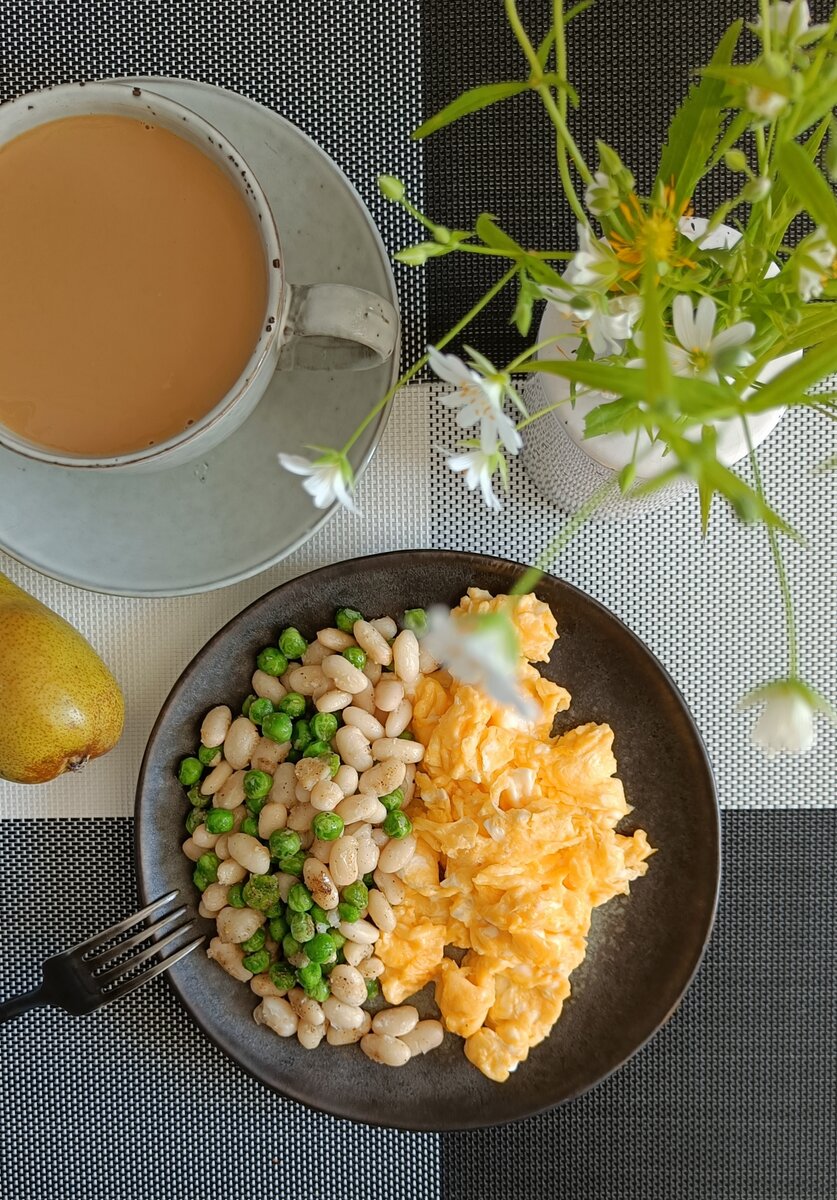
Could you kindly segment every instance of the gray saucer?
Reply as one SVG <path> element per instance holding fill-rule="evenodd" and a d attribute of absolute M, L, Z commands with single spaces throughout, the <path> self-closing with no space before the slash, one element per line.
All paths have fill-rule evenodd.
<path fill-rule="evenodd" d="M 299 481 L 278 467 L 276 452 L 306 453 L 306 444 L 340 444 L 397 377 L 398 353 L 391 362 L 365 372 L 319 373 L 286 370 L 277 375 L 255 412 L 223 445 L 192 463 L 147 475 L 95 474 L 37 463 L 0 448 L 0 547 L 27 565 L 66 582 L 97 591 L 134 596 L 158 596 L 197 593 L 237 582 L 275 563 L 310 537 L 328 517 L 313 508 Z M 136 81 L 189 107 L 211 122 L 237 146 L 260 180 L 277 220 L 291 282 L 343 282 L 376 291 L 397 306 L 397 297 L 384 246 L 361 199 L 336 165 L 296 127 L 267 109 L 223 89 L 190 81 L 153 78 Z M 389 413 L 384 413 L 355 447 L 351 458 L 356 469 L 365 467 L 382 434 Z"/>

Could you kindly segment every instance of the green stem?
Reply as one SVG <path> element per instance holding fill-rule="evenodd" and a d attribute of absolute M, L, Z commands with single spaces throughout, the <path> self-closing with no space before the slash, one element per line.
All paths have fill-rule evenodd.
<path fill-rule="evenodd" d="M 341 453 L 345 456 L 374 419 L 387 405 L 399 389 L 417 374 L 428 361 L 428 354 L 420 357 L 395 383 L 368 413 L 343 446 Z M 463 318 L 436 343 L 439 348 L 444 347 L 458 335 L 517 274 L 517 267 L 513 266 L 504 274 Z"/>
<path fill-rule="evenodd" d="M 759 4 L 760 22 L 763 40 L 764 53 L 769 54 L 771 47 L 771 33 L 769 21 L 769 14 L 770 4 L 769 0 L 759 0 Z"/>
<path fill-rule="evenodd" d="M 610 479 L 595 491 L 573 515 L 558 535 L 541 554 L 535 566 L 528 568 L 510 590 L 510 595 L 524 595 L 532 591 L 553 559 L 564 549 L 587 520 L 618 485 L 616 479 Z"/>
<path fill-rule="evenodd" d="M 567 396 L 564 400 L 557 402 L 546 407 L 531 415 L 517 423 L 515 427 L 518 431 L 522 430 L 544 416 L 551 413 L 570 402 L 571 397 Z"/>

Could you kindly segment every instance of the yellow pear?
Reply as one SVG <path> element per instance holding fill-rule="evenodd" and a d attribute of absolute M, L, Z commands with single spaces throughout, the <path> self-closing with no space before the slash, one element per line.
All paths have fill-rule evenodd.
<path fill-rule="evenodd" d="M 68 770 L 79 770 L 88 760 L 109 752 L 121 736 L 125 704 L 117 682 L 87 641 L 65 620 L 0 574 L 0 761 L 0 777 L 20 783 L 44 783 Z"/>

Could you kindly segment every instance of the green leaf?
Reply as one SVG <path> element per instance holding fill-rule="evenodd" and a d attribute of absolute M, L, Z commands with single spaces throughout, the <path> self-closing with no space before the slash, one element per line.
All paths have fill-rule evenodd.
<path fill-rule="evenodd" d="M 704 77 L 719 80 L 733 87 L 757 87 L 774 92 L 789 98 L 793 93 L 792 76 L 778 76 L 766 66 L 760 63 L 736 64 L 729 66 L 711 66 L 700 71 Z"/>
<path fill-rule="evenodd" d="M 690 198 L 698 181 L 705 172 L 707 162 L 719 135 L 724 118 L 722 102 L 725 89 L 723 81 L 705 75 L 689 92 L 670 124 L 656 180 L 657 186 L 664 186 L 674 179 L 677 203 L 682 203 Z M 718 45 L 711 61 L 711 67 L 729 66 L 742 28 L 742 23 L 739 19 L 731 25 Z"/>
<path fill-rule="evenodd" d="M 533 304 L 538 297 L 538 293 L 528 276 L 525 269 L 521 269 L 519 277 L 519 287 L 517 299 L 511 319 L 521 336 L 526 337 L 531 329 Z"/>
<path fill-rule="evenodd" d="M 792 138 L 797 137 L 810 127 L 831 114 L 835 104 L 835 91 L 837 91 L 837 62 L 832 60 L 824 63 L 819 76 L 815 83 L 805 89 L 802 95 L 792 108 L 785 121 L 784 131 L 787 136 Z"/>
<path fill-rule="evenodd" d="M 565 79 L 553 72 L 544 74 L 543 78 L 543 82 L 550 86 L 562 91 L 566 92 L 571 102 L 576 109 L 579 105 L 579 97 L 575 88 Z"/>
<path fill-rule="evenodd" d="M 544 69 L 549 58 L 550 53 L 555 42 L 555 30 L 553 25 L 549 30 L 542 40 L 537 49 L 536 56 L 541 69 Z"/>
<path fill-rule="evenodd" d="M 819 397 L 805 395 L 809 388 L 837 371 L 837 339 L 830 339 L 817 345 L 767 383 L 741 405 L 743 414 L 763 412 L 773 408 L 791 405 L 812 405 L 818 403 Z"/>
<path fill-rule="evenodd" d="M 656 405 L 668 392 L 671 376 L 670 364 L 666 353 L 663 321 L 659 300 L 659 284 L 657 276 L 657 262 L 646 261 L 643 273 L 643 317 L 642 330 L 645 342 L 644 351 L 648 390 L 648 401 Z"/>
<path fill-rule="evenodd" d="M 780 174 L 789 190 L 804 207 L 817 224 L 825 227 L 832 242 L 837 243 L 837 199 L 828 183 L 803 148 L 795 142 L 786 142 L 776 149 L 775 160 Z"/>
<path fill-rule="evenodd" d="M 413 139 L 419 140 L 449 125 L 464 116 L 484 109 L 495 103 L 510 98 L 527 90 L 530 86 L 528 81 L 509 81 L 478 86 L 464 92 L 444 108 L 424 122 L 412 135 Z"/>
<path fill-rule="evenodd" d="M 496 220 L 490 213 L 481 213 L 477 219 L 475 226 L 475 233 L 487 246 L 507 253 L 514 257 L 522 257 L 527 253 L 522 246 L 496 224 Z"/>
<path fill-rule="evenodd" d="M 597 0 L 579 0 L 579 1 L 564 13 L 564 21 L 565 25 L 587 10 L 595 4 Z"/>

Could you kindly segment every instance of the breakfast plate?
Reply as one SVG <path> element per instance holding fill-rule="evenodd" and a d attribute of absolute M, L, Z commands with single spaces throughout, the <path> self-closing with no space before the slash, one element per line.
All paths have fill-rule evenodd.
<path fill-rule="evenodd" d="M 560 638 L 542 675 L 568 688 L 573 703 L 557 717 L 557 734 L 587 722 L 608 722 L 614 729 L 618 772 L 633 810 L 619 828 L 625 834 L 642 827 L 656 851 L 647 874 L 632 885 L 630 896 L 618 896 L 594 911 L 586 959 L 571 975 L 572 993 L 551 1033 L 502 1085 L 488 1080 L 465 1059 L 461 1039 L 447 1033 L 440 1049 L 410 1062 L 396 1074 L 369 1061 L 353 1046 L 306 1051 L 294 1039 L 279 1039 L 251 1019 L 256 998 L 200 952 L 177 964 L 167 975 L 185 1007 L 211 1040 L 262 1082 L 313 1107 L 360 1121 L 420 1130 L 446 1130 L 485 1126 L 525 1117 L 581 1094 L 621 1065 L 647 1041 L 672 1014 L 697 969 L 713 923 L 719 876 L 719 815 L 710 765 L 696 727 L 674 683 L 650 652 L 612 613 L 567 583 L 546 575 L 534 590 L 556 615 Z M 230 621 L 191 662 L 173 688 L 152 731 L 141 770 L 136 801 L 136 861 L 141 895 L 145 901 L 176 888 L 194 898 L 190 863 L 181 852 L 184 795 L 175 773 L 181 757 L 195 752 L 202 715 L 217 704 L 247 696 L 256 653 L 275 638 L 277 628 L 295 624 L 308 633 L 332 623 L 334 609 L 346 604 L 381 615 L 436 603 L 455 605 L 470 586 L 504 594 L 524 569 L 508 561 L 466 553 L 425 550 L 378 555 L 322 568 L 272 590 Z M 413 1002 L 423 1017 L 436 1015 L 429 988 Z"/>
<path fill-rule="evenodd" d="M 0 447 L 0 547 L 24 563 L 65 582 L 106 593 L 148 597 L 196 593 L 231 584 L 267 568 L 305 541 L 331 514 L 314 511 L 298 480 L 278 467 L 276 452 L 303 453 L 309 443 L 340 442 L 393 383 L 398 371 L 398 350 L 389 362 L 366 371 L 320 372 L 285 370 L 275 376 L 254 413 L 222 445 L 181 466 L 146 474 L 91 472 L 37 462 Z M 207 84 L 175 79 L 149 78 L 134 81 L 195 111 L 237 145 L 263 186 L 282 231 L 287 275 L 298 282 L 343 282 L 376 292 L 397 306 L 397 296 L 385 249 L 365 206 L 348 180 L 319 147 L 286 119 L 240 96 Z M 386 410 L 358 442 L 350 455 L 355 469 L 362 472 L 375 450 L 388 418 Z M 275 513 L 275 519 L 259 519 L 259 513 Z"/>

